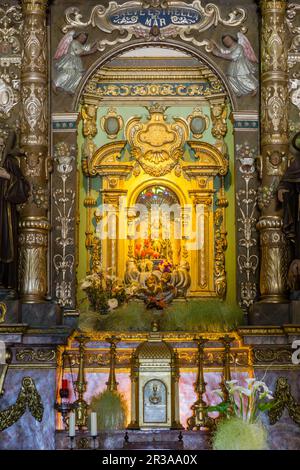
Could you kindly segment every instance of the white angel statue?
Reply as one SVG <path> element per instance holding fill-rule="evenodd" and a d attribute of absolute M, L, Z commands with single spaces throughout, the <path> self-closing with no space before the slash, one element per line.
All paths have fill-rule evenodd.
<path fill-rule="evenodd" d="M 215 56 L 220 57 L 231 62 L 227 71 L 227 75 L 231 88 L 238 97 L 249 94 L 255 96 L 257 93 L 259 83 L 257 78 L 258 66 L 258 60 L 250 42 L 242 32 L 237 33 L 237 38 L 227 34 L 222 37 L 222 42 L 226 49 L 220 47 L 213 41 L 213 48 L 212 52 Z"/>
<path fill-rule="evenodd" d="M 70 94 L 74 94 L 79 83 L 85 71 L 82 63 L 81 56 L 88 55 L 96 52 L 97 48 L 96 43 L 92 44 L 86 44 L 88 38 L 88 34 L 83 32 L 77 33 L 74 31 L 69 31 L 60 41 L 54 56 L 54 75 L 53 82 L 55 92 L 59 89 L 66 91 Z"/>

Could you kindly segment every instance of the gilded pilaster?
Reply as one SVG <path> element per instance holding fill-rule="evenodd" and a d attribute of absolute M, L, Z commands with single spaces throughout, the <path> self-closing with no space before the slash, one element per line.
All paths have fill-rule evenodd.
<path fill-rule="evenodd" d="M 285 299 L 288 255 L 287 248 L 282 231 L 282 212 L 277 197 L 277 186 L 287 167 L 288 151 L 288 61 L 287 34 L 285 19 L 287 4 L 286 0 L 261 0 L 262 20 L 261 45 L 262 50 L 261 93 L 261 172 L 262 182 L 258 197 L 259 206 L 261 210 L 261 216 L 257 226 L 260 232 L 261 259 L 260 288 L 262 300 L 269 302 L 279 302 Z"/>
<path fill-rule="evenodd" d="M 23 33 L 24 45 L 22 61 L 21 78 L 21 145 L 25 155 L 21 163 L 23 173 L 31 184 L 31 193 L 28 201 L 21 210 L 19 246 L 20 250 L 19 269 L 19 275 L 20 283 L 19 288 L 21 296 L 24 302 L 42 302 L 47 292 L 47 253 L 49 224 L 47 216 L 49 193 L 48 195 L 46 167 L 48 160 L 48 130 L 47 54 L 47 41 L 46 14 L 47 0 L 22 0 L 22 6 L 24 21 L 24 28 Z"/>

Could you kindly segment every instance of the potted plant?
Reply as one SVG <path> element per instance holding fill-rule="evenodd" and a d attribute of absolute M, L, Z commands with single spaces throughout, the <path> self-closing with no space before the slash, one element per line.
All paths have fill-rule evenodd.
<path fill-rule="evenodd" d="M 212 443 L 215 450 L 263 450 L 268 448 L 267 443 L 267 431 L 260 418 L 261 413 L 268 411 L 273 405 L 273 397 L 271 392 L 265 383 L 249 377 L 246 381 L 247 387 L 240 386 L 237 380 L 226 381 L 223 391 L 220 389 L 215 391 L 222 400 L 218 405 L 208 407 L 208 411 L 218 411 L 220 414 L 216 421 L 216 429 L 213 435 Z"/>

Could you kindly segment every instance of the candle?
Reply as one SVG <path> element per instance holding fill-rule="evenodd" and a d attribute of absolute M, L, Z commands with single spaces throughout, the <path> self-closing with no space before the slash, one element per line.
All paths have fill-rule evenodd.
<path fill-rule="evenodd" d="M 64 390 L 68 389 L 68 380 L 64 379 L 62 381 L 62 389 Z"/>
<path fill-rule="evenodd" d="M 69 419 L 69 437 L 75 437 L 75 432 L 76 434 L 75 427 L 75 414 L 74 412 L 70 412 Z"/>
<path fill-rule="evenodd" d="M 96 412 L 92 412 L 91 415 L 91 435 L 92 437 L 96 437 L 97 435 L 97 414 Z"/>

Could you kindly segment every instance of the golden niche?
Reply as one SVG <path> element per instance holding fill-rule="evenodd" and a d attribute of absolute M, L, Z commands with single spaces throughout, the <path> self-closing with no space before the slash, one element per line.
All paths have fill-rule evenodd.
<path fill-rule="evenodd" d="M 181 298 L 198 297 L 226 297 L 226 285 L 225 253 L 226 249 L 226 202 L 224 180 L 229 164 L 226 154 L 221 152 L 217 144 L 213 145 L 202 141 L 189 140 L 189 129 L 186 120 L 175 118 L 169 123 L 164 113 L 166 108 L 156 104 L 149 108 L 149 117 L 144 123 L 141 117 L 131 117 L 126 126 L 124 140 L 116 140 L 103 145 L 89 158 L 82 158 L 82 171 L 88 179 L 99 178 L 99 192 L 103 206 L 86 205 L 87 215 L 86 237 L 87 259 L 87 273 L 96 272 L 100 269 L 113 271 L 118 278 L 124 281 L 132 295 L 148 305 L 148 299 L 154 298 L 159 307 Z M 143 212 L 136 209 L 142 206 L 146 209 L 146 221 L 151 232 L 141 230 Z M 153 204 L 160 209 L 159 220 L 151 219 Z M 166 213 L 171 215 L 166 224 L 161 206 L 167 207 Z M 113 238 L 107 235 L 109 222 L 113 227 Z M 219 178 L 219 185 L 215 185 L 215 178 Z M 181 235 L 175 237 L 175 229 Z M 179 212 L 174 211 L 175 205 Z"/>

